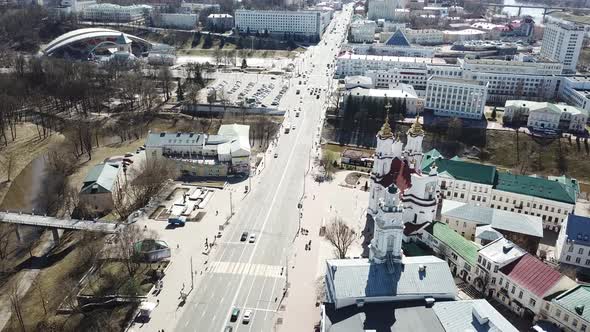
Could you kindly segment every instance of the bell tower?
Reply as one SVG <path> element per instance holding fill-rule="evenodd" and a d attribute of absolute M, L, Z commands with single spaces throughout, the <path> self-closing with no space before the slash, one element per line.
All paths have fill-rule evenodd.
<path fill-rule="evenodd" d="M 389 123 L 389 110 L 392 106 L 388 103 L 385 107 L 386 111 L 386 116 L 385 121 L 380 130 L 376 136 L 377 140 L 377 144 L 374 157 L 373 166 L 371 173 L 371 178 L 370 193 L 368 211 L 373 217 L 377 213 L 379 200 L 383 195 L 384 188 L 376 182 L 383 178 L 390 170 L 392 162 L 396 156 L 393 149 L 394 143 L 394 136 Z"/>
<path fill-rule="evenodd" d="M 400 192 L 395 185 L 392 185 L 386 189 L 385 197 L 379 200 L 378 211 L 375 220 L 375 224 L 373 238 L 370 245 L 369 259 L 376 263 L 397 263 L 401 262 L 402 256 L 402 245 L 404 224 L 402 219 L 403 217 L 403 206 L 400 199 Z"/>

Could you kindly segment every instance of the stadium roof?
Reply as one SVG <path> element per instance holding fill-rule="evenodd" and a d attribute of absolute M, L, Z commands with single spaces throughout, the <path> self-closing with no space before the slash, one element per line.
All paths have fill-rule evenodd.
<path fill-rule="evenodd" d="M 65 46 L 74 43 L 89 39 L 101 37 L 112 37 L 117 38 L 121 36 L 122 32 L 110 29 L 102 28 L 82 28 L 84 29 L 79 29 L 68 32 L 58 37 L 49 43 L 43 51 L 46 56 Z M 124 34 L 124 36 L 132 40 L 132 41 L 148 45 L 153 45 L 148 41 L 143 39 L 129 34 Z"/>

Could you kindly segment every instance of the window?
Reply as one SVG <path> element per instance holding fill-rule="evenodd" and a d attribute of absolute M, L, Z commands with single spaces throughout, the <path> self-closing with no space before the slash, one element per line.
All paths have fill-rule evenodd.
<path fill-rule="evenodd" d="M 478 263 L 481 263 L 482 257 L 480 256 L 478 256 Z"/>
<path fill-rule="evenodd" d="M 491 264 L 489 261 L 487 264 L 487 270 L 490 270 L 491 268 Z"/>
<path fill-rule="evenodd" d="M 547 303 L 545 305 L 545 310 L 548 311 L 549 311 L 550 305 L 551 304 Z"/>
<path fill-rule="evenodd" d="M 497 273 L 498 271 L 498 265 L 495 265 L 494 268 L 494 273 Z"/>
<path fill-rule="evenodd" d="M 578 254 L 583 255 L 584 251 L 584 248 L 579 248 L 578 253 Z"/>
<path fill-rule="evenodd" d="M 569 315 L 566 313 L 565 312 L 563 320 L 566 322 L 570 321 L 569 320 Z"/>
<path fill-rule="evenodd" d="M 495 284 L 496 282 L 496 278 L 494 277 L 492 277 L 491 282 L 491 284 Z"/>
<path fill-rule="evenodd" d="M 520 291 L 518 295 L 518 298 L 521 299 L 522 299 L 523 293 L 523 291 Z"/>
<path fill-rule="evenodd" d="M 515 286 L 512 286 L 511 293 L 514 294 L 515 294 L 516 289 Z"/>
<path fill-rule="evenodd" d="M 567 262 L 571 261 L 571 256 L 569 255 L 566 256 L 566 261 L 569 261 Z"/>
<path fill-rule="evenodd" d="M 572 324 L 574 327 L 577 327 L 578 323 L 577 319 L 573 319 Z"/>
<path fill-rule="evenodd" d="M 585 265 L 590 265 L 590 259 L 586 259 Z"/>
<path fill-rule="evenodd" d="M 559 318 L 561 314 L 561 310 L 556 308 L 555 314 L 557 318 Z"/>
<path fill-rule="evenodd" d="M 501 277 L 499 281 L 499 285 L 501 286 L 503 282 L 503 278 Z"/>
<path fill-rule="evenodd" d="M 583 332 L 585 332 L 587 327 L 585 324 L 581 324 L 581 326 L 580 330 Z"/>
<path fill-rule="evenodd" d="M 530 306 L 534 307 L 536 305 L 536 301 L 535 300 L 531 298 L 529 301 Z"/>
<path fill-rule="evenodd" d="M 580 260 L 581 261 L 580 257 L 577 257 L 575 261 L 577 263 L 575 264 L 580 264 Z"/>

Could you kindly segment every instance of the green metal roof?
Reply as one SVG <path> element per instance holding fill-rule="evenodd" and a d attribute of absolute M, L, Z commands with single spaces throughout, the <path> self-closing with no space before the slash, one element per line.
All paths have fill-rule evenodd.
<path fill-rule="evenodd" d="M 479 246 L 473 242 L 466 239 L 443 223 L 435 222 L 427 227 L 426 231 L 433 235 L 436 239 L 445 244 L 450 248 L 458 255 L 462 257 L 468 264 L 475 266 L 477 259 Z"/>
<path fill-rule="evenodd" d="M 497 183 L 495 189 L 510 192 L 563 202 L 571 204 L 575 204 L 576 198 L 576 193 L 573 186 L 563 184 L 563 183 L 542 178 L 520 175 L 502 172 L 498 172 Z"/>
<path fill-rule="evenodd" d="M 548 180 L 556 181 L 565 185 L 571 186 L 574 190 L 576 193 L 576 195 L 580 193 L 580 186 L 578 180 L 574 178 L 569 177 L 565 175 L 561 175 L 563 176 L 548 176 Z"/>
<path fill-rule="evenodd" d="M 576 314 L 581 317 L 587 321 L 590 321 L 590 286 L 586 285 L 580 285 L 563 294 L 552 300 L 571 312 Z"/>
<path fill-rule="evenodd" d="M 102 193 L 113 192 L 113 188 L 117 178 L 119 170 L 117 165 L 110 164 L 106 163 L 102 163 L 94 166 L 89 172 L 86 177 L 84 181 L 82 186 L 81 193 L 91 193 L 94 186 L 97 193 Z"/>
<path fill-rule="evenodd" d="M 423 156 L 421 164 L 421 168 L 423 171 L 427 168 L 430 169 L 431 164 L 436 160 L 443 158 L 442 154 L 437 150 L 433 149 L 429 151 L 424 153 Z"/>
<path fill-rule="evenodd" d="M 493 185 L 496 175 L 496 167 L 457 160 L 439 159 L 435 161 L 439 174 L 445 172 L 457 179 L 460 180 L 485 184 Z M 431 165 L 423 169 L 423 172 L 429 172 Z"/>

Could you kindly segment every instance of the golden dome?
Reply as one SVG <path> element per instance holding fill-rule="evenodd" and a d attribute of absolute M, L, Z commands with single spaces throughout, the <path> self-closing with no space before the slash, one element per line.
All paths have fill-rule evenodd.
<path fill-rule="evenodd" d="M 422 125 L 419 121 L 419 117 L 417 114 L 415 122 L 412 125 L 408 132 L 412 137 L 421 136 L 425 135 L 424 134 L 424 131 Z"/>

